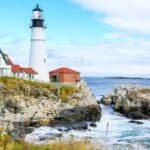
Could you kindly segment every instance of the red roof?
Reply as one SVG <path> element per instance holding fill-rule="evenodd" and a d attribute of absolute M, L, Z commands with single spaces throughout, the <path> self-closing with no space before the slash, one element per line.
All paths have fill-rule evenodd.
<path fill-rule="evenodd" d="M 21 69 L 20 65 L 12 65 L 12 72 L 15 73 L 22 73 L 22 67 Z"/>
<path fill-rule="evenodd" d="M 38 74 L 34 69 L 30 68 L 24 68 L 19 65 L 12 65 L 12 72 L 17 73 L 24 73 L 22 72 L 29 74 Z"/>
<path fill-rule="evenodd" d="M 79 73 L 77 74 L 81 73 L 77 71 L 66 67 L 62 67 L 55 70 L 49 72 L 52 73 L 62 73 L 60 74 L 64 73 L 69 74 Z"/>
<path fill-rule="evenodd" d="M 0 51 L 2 53 L 7 64 L 12 66 L 11 70 L 12 70 L 13 73 L 24 73 L 22 72 L 29 74 L 38 74 L 34 69 L 27 67 L 29 68 L 25 67 L 26 68 L 19 66 L 21 65 L 17 65 L 12 62 L 8 55 L 1 50 Z"/>
<path fill-rule="evenodd" d="M 38 74 L 34 69 L 30 68 L 22 68 L 22 71 L 28 74 Z"/>

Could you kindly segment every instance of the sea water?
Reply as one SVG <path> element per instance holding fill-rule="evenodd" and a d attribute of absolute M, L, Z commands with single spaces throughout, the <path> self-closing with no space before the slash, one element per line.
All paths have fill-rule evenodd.
<path fill-rule="evenodd" d="M 89 130 L 83 131 L 78 131 L 72 130 L 68 132 L 63 132 L 63 137 L 66 138 L 70 136 L 75 138 L 80 139 L 84 138 L 91 139 L 97 143 L 104 145 L 115 145 L 115 149 L 116 149 L 116 145 L 125 145 L 130 144 L 137 150 L 141 150 L 150 149 L 150 120 L 141 120 L 142 124 L 129 123 L 130 119 L 129 119 L 118 113 L 114 111 L 113 110 L 110 106 L 107 106 L 101 105 L 102 111 L 102 117 L 100 121 L 96 123 L 98 127 L 92 128 L 94 127 L 89 127 Z M 88 77 L 83 78 L 86 82 L 88 86 L 94 94 L 98 100 L 104 95 L 106 95 L 112 92 L 114 88 L 115 88 L 121 85 L 133 84 L 137 85 L 148 86 L 150 87 L 150 79 L 133 79 L 125 78 L 127 79 L 117 78 L 104 78 Z M 27 135 L 26 140 L 28 141 L 32 141 L 35 143 L 43 143 L 48 140 L 49 136 L 47 136 L 49 132 L 52 132 L 52 128 L 46 127 L 42 127 L 37 129 L 31 134 Z M 46 139 L 44 142 L 44 140 L 39 141 L 39 140 L 40 135 Z M 130 147 L 125 146 L 126 149 L 130 149 Z M 58 135 L 58 131 L 54 129 L 54 130 Z"/>

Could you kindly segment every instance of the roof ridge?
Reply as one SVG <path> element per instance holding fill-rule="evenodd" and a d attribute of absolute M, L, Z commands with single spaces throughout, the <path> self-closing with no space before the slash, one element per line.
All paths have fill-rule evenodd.
<path fill-rule="evenodd" d="M 81 73 L 79 71 L 66 67 L 61 67 L 51 71 L 49 72 L 51 73 L 57 72 L 62 73 Z"/>

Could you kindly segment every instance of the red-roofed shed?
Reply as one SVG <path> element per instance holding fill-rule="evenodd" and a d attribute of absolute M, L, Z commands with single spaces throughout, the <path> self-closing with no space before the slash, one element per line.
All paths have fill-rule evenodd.
<path fill-rule="evenodd" d="M 63 67 L 59 68 L 55 70 L 49 72 L 49 76 L 51 81 L 53 82 L 57 82 L 70 83 L 75 83 L 80 81 L 80 72 L 77 71 L 66 67 Z"/>

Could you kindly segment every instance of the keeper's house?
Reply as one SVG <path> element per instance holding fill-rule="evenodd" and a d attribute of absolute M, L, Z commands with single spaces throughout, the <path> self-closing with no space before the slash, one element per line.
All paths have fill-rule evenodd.
<path fill-rule="evenodd" d="M 8 56 L 9 55 L 5 54 L 1 49 L 0 52 L 0 76 L 8 76 L 17 77 L 29 80 L 35 80 L 35 79 L 38 74 L 34 69 L 25 67 L 22 67 L 19 65 L 14 64 Z"/>
<path fill-rule="evenodd" d="M 76 83 L 80 81 L 80 72 L 77 71 L 66 67 L 63 67 L 59 68 L 55 70 L 49 72 L 50 81 L 53 82 L 68 83 Z"/>

